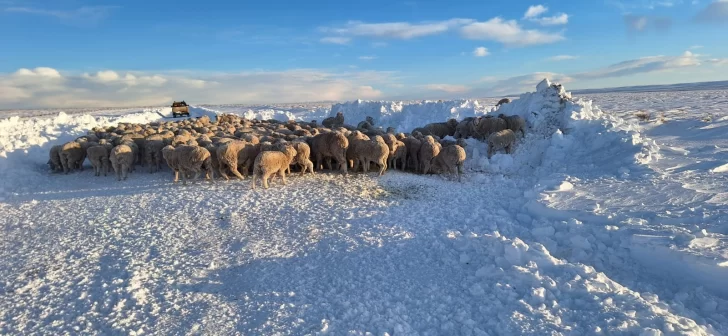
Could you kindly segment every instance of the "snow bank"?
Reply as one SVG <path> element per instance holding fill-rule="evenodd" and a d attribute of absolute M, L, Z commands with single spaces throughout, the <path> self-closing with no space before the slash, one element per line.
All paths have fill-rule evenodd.
<path fill-rule="evenodd" d="M 355 125 L 370 116 L 375 120 L 375 124 L 384 128 L 393 127 L 399 132 L 408 132 L 415 128 L 423 126 L 429 123 L 446 121 L 447 119 L 454 118 L 460 120 L 467 117 L 481 116 L 490 111 L 490 107 L 483 106 L 476 100 L 432 101 L 427 101 L 411 104 L 406 104 L 402 102 L 380 101 L 368 101 L 359 100 L 355 101 L 332 105 L 330 116 L 334 116 L 339 112 L 343 113 L 347 124 Z"/>

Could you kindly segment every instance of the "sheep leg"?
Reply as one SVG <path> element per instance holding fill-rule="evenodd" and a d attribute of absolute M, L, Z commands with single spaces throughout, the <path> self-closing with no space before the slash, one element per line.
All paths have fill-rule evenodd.
<path fill-rule="evenodd" d="M 179 181 L 179 171 L 176 169 L 174 169 L 174 178 L 173 182 L 176 183 Z"/>
<path fill-rule="evenodd" d="M 284 169 L 280 171 L 279 174 L 281 176 L 283 185 L 287 185 L 286 175 L 285 173 L 285 169 Z"/>
<path fill-rule="evenodd" d="M 254 171 L 252 176 L 251 187 L 252 190 L 255 190 L 256 186 L 256 177 L 258 176 L 258 172 L 256 171 Z"/>
<path fill-rule="evenodd" d="M 218 171 L 220 175 L 221 176 L 227 181 L 229 181 L 229 178 L 225 171 L 226 169 L 224 168 L 226 168 L 225 164 L 221 163 L 219 167 L 218 166 Z"/>
<path fill-rule="evenodd" d="M 380 164 L 379 162 L 380 167 L 379 176 L 382 176 L 386 170 L 388 166 L 386 160 L 381 160 Z"/>
<path fill-rule="evenodd" d="M 507 154 L 511 154 L 512 150 L 510 149 L 512 149 L 512 145 L 510 144 L 506 146 L 505 149 L 505 150 Z"/>
<path fill-rule="evenodd" d="M 322 154 L 318 152 L 316 154 L 315 160 L 316 158 L 316 165 L 317 169 L 321 170 L 323 169 L 322 162 Z"/>
<path fill-rule="evenodd" d="M 267 172 L 264 172 L 262 177 L 262 181 L 264 189 L 268 189 L 269 187 L 268 181 L 270 178 L 271 173 Z"/>
<path fill-rule="evenodd" d="M 492 156 L 493 152 L 493 146 L 491 145 L 490 144 L 488 148 L 488 152 L 487 156 L 489 160 Z"/>
<path fill-rule="evenodd" d="M 122 179 L 125 180 L 127 179 L 128 173 L 130 169 L 128 164 L 122 164 L 121 167 L 122 175 Z"/>
<path fill-rule="evenodd" d="M 325 160 L 326 165 L 328 170 L 333 170 L 332 167 L 332 162 L 331 157 L 326 157 Z"/>
<path fill-rule="evenodd" d="M 345 175 L 348 174 L 348 171 L 346 163 L 346 150 L 345 148 L 341 154 L 337 157 L 335 158 L 340 167 Z"/>
<path fill-rule="evenodd" d="M 315 175 L 314 170 L 313 163 L 309 160 L 308 159 L 305 163 L 305 165 L 310 171 L 311 175 Z"/>
<path fill-rule="evenodd" d="M 462 170 L 462 164 L 458 164 L 457 167 L 458 182 L 461 182 Z"/>
<path fill-rule="evenodd" d="M 188 179 L 187 174 L 188 172 L 186 170 L 182 170 L 181 172 L 183 185 L 186 185 L 187 183 L 187 177 Z"/>

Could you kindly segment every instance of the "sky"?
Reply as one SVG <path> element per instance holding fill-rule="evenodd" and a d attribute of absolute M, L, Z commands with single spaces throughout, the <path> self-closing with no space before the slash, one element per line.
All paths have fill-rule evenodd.
<path fill-rule="evenodd" d="M 532 91 L 544 77 L 563 84 L 569 90 L 625 86 L 728 80 L 728 0 L 649 0 L 473 1 L 447 0 L 290 1 L 82 0 L 0 0 L 0 109 L 86 107 L 162 106 L 183 99 L 192 104 L 252 104 L 350 100 L 433 99 L 495 97 Z"/>

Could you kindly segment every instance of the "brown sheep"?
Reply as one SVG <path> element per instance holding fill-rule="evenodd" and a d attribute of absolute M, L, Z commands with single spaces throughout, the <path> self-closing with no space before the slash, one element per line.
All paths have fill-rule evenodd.
<path fill-rule="evenodd" d="M 466 139 L 474 135 L 474 121 L 479 118 L 473 117 L 468 117 L 459 122 L 456 128 L 456 131 L 454 135 L 455 138 L 464 138 Z"/>
<path fill-rule="evenodd" d="M 371 140 L 354 140 L 357 142 L 356 147 L 356 155 L 358 162 L 361 162 L 363 167 L 364 173 L 368 173 L 371 162 L 375 162 L 379 167 L 379 176 L 383 175 L 387 167 L 387 159 L 389 155 L 389 148 L 381 136 L 376 136 Z"/>
<path fill-rule="evenodd" d="M 452 136 L 455 134 L 458 123 L 456 119 L 450 119 L 446 122 L 428 124 L 424 127 L 413 130 L 413 134 L 416 131 L 421 133 L 424 135 L 434 135 L 443 138 L 447 136 Z"/>
<path fill-rule="evenodd" d="M 331 157 L 335 160 L 344 174 L 347 174 L 346 151 L 349 145 L 348 139 L 342 134 L 338 132 L 331 132 L 327 133 L 323 133 L 310 138 L 310 145 L 312 153 L 315 157 L 315 166 L 318 169 L 322 169 L 322 161 L 325 157 L 330 170 L 331 168 Z"/>
<path fill-rule="evenodd" d="M 401 163 L 400 164 L 400 170 L 406 170 L 407 160 L 407 154 L 408 150 L 404 142 L 397 140 L 395 145 L 395 149 L 394 154 L 389 157 L 388 167 L 392 167 L 393 169 L 397 169 L 397 162 Z"/>
<path fill-rule="evenodd" d="M 504 104 L 507 104 L 511 102 L 511 99 L 507 98 L 502 98 L 504 99 L 499 100 L 497 104 L 496 103 L 496 107 L 498 107 Z"/>
<path fill-rule="evenodd" d="M 466 158 L 466 153 L 463 147 L 456 145 L 451 145 L 443 148 L 432 160 L 432 164 L 441 167 L 451 174 L 456 174 L 458 178 L 458 182 L 462 181 L 461 180 L 462 170 L 462 166 Z"/>
<path fill-rule="evenodd" d="M 283 146 L 277 147 L 282 150 L 262 151 L 256 158 L 253 165 L 253 172 L 251 184 L 251 188 L 254 190 L 256 186 L 256 177 L 260 176 L 262 179 L 263 188 L 267 189 L 269 188 L 268 181 L 272 175 L 277 174 L 281 177 L 283 185 L 287 184 L 285 172 L 293 161 L 297 153 L 293 146 Z"/>
<path fill-rule="evenodd" d="M 332 128 L 343 125 L 345 120 L 342 112 L 337 112 L 336 116 L 334 117 L 330 117 L 325 119 L 322 123 L 323 126 L 328 128 Z"/>
<path fill-rule="evenodd" d="M 503 119 L 506 123 L 506 127 L 511 130 L 515 133 L 520 131 L 523 137 L 525 134 L 526 123 L 524 118 L 518 115 L 505 116 L 504 114 L 499 114 L 497 117 Z"/>
<path fill-rule="evenodd" d="M 406 162 L 405 166 L 415 167 L 414 168 L 415 171 L 418 171 L 420 166 L 420 162 L 419 158 L 420 150 L 422 143 L 422 141 L 414 137 L 410 136 L 400 140 L 404 143 L 407 150 Z"/>
<path fill-rule="evenodd" d="M 64 173 L 67 174 L 74 169 L 78 169 L 82 171 L 83 169 L 82 165 L 86 158 L 86 149 L 81 143 L 73 141 L 74 142 L 69 142 L 63 145 L 61 149 L 59 154 L 60 160 Z"/>
<path fill-rule="evenodd" d="M 109 159 L 115 172 L 118 181 L 126 180 L 129 173 L 134 162 L 134 154 L 131 147 L 124 144 L 122 144 L 115 147 L 111 150 L 110 157 Z"/>
<path fill-rule="evenodd" d="M 225 143 L 219 146 L 216 151 L 216 155 L 218 162 L 218 170 L 220 174 L 225 180 L 230 180 L 226 172 L 228 170 L 240 180 L 244 179 L 244 175 L 247 175 L 247 170 L 244 170 L 242 176 L 238 170 L 239 165 L 243 163 L 240 162 L 241 156 L 246 147 L 255 146 L 242 141 L 230 141 L 232 142 Z"/>
<path fill-rule="evenodd" d="M 473 120 L 474 130 L 474 136 L 476 139 L 483 140 L 487 139 L 491 134 L 496 133 L 507 128 L 507 125 L 504 119 L 499 118 L 495 118 L 491 116 L 481 118 Z"/>
<path fill-rule="evenodd" d="M 441 149 L 441 145 L 430 135 L 425 137 L 420 149 L 419 159 L 421 164 L 421 174 L 427 174 L 430 170 L 432 159 L 438 155 Z"/>
<path fill-rule="evenodd" d="M 347 138 L 349 145 L 347 149 L 346 155 L 346 159 L 348 164 L 348 167 L 355 170 L 354 164 L 356 161 L 356 156 L 354 140 L 371 140 L 368 136 L 359 131 L 353 131 Z"/>
<path fill-rule="evenodd" d="M 110 153 L 112 148 L 110 144 L 108 145 L 100 145 L 89 147 L 87 150 L 87 156 L 93 167 L 94 168 L 95 176 L 100 176 L 101 172 L 103 171 L 104 176 L 107 176 L 111 163 L 110 160 Z"/>
<path fill-rule="evenodd" d="M 49 155 L 50 157 L 48 163 L 50 167 L 52 172 L 64 170 L 62 165 L 61 162 L 60 152 L 63 146 L 64 145 L 54 145 L 56 146 L 51 147 Z"/>
<path fill-rule="evenodd" d="M 301 169 L 301 176 L 305 176 L 304 175 L 307 169 L 310 170 L 311 175 L 315 175 L 314 170 L 314 166 L 310 158 L 310 148 L 307 143 L 298 141 L 300 142 L 293 142 L 292 144 L 297 153 L 294 159 L 293 164 L 298 164 Z M 290 167 L 289 172 L 290 174 Z"/>
<path fill-rule="evenodd" d="M 149 173 L 157 172 L 161 170 L 161 166 L 164 159 L 162 156 L 162 150 L 165 146 L 164 138 L 158 134 L 154 134 L 146 137 L 144 145 L 144 150 L 145 160 L 149 167 Z"/>

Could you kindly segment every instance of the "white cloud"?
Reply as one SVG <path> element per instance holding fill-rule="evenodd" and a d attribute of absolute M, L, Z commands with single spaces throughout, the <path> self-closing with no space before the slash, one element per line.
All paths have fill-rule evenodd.
<path fill-rule="evenodd" d="M 568 15 L 564 13 L 559 13 L 559 14 L 549 17 L 545 17 L 535 18 L 531 20 L 545 26 L 560 25 L 564 25 L 568 23 L 569 15 Z"/>
<path fill-rule="evenodd" d="M 728 24 L 728 0 L 716 0 L 711 3 L 694 17 L 694 21 L 701 23 L 717 23 Z"/>
<path fill-rule="evenodd" d="M 376 59 L 378 57 L 376 56 L 359 56 L 358 58 L 361 60 L 367 61 Z"/>
<path fill-rule="evenodd" d="M 333 44 L 340 44 L 342 45 L 350 43 L 351 39 L 352 38 L 344 37 L 325 37 L 320 39 L 321 44 L 322 43 Z"/>
<path fill-rule="evenodd" d="M 594 79 L 614 77 L 620 77 L 629 76 L 641 73 L 658 72 L 687 67 L 693 67 L 701 65 L 699 56 L 687 51 L 679 56 L 655 56 L 645 57 L 633 60 L 624 61 L 605 68 L 573 75 L 574 78 L 581 79 Z"/>
<path fill-rule="evenodd" d="M 478 47 L 473 51 L 473 55 L 476 57 L 482 57 L 486 56 L 490 54 L 487 48 L 483 47 Z"/>
<path fill-rule="evenodd" d="M 728 65 L 728 58 L 723 58 L 725 59 L 712 59 L 706 60 L 710 63 L 714 65 L 722 66 L 724 65 Z"/>
<path fill-rule="evenodd" d="M 421 87 L 427 90 L 436 91 L 448 93 L 463 93 L 469 91 L 469 87 L 463 85 L 441 84 L 428 84 Z"/>
<path fill-rule="evenodd" d="M 569 15 L 563 13 L 559 13 L 554 16 L 548 17 L 542 17 L 542 15 L 548 12 L 548 7 L 541 5 L 534 6 L 530 6 L 524 15 L 524 19 L 534 22 L 538 23 L 544 26 L 559 25 L 563 25 L 568 23 Z"/>
<path fill-rule="evenodd" d="M 578 59 L 579 58 L 578 56 L 566 55 L 556 55 L 558 56 L 554 56 L 547 59 L 550 61 L 562 61 Z"/>
<path fill-rule="evenodd" d="M 668 31 L 672 26 L 673 22 L 672 18 L 668 17 L 652 17 L 641 15 L 636 15 L 628 14 L 623 16 L 623 19 L 629 33 L 638 33 L 647 31 L 651 29 L 660 32 Z"/>
<path fill-rule="evenodd" d="M 524 15 L 525 20 L 526 19 L 538 17 L 547 12 L 548 8 L 542 5 L 534 5 L 536 6 L 531 6 L 529 7 Z"/>
<path fill-rule="evenodd" d="M 301 69 L 282 71 L 262 71 L 235 73 L 197 72 L 180 71 L 156 73 L 136 72 L 124 72 L 105 70 L 92 73 L 69 75 L 50 68 L 19 69 L 10 74 L 0 74 L 0 106 L 12 108 L 132 106 L 165 106 L 175 99 L 185 99 L 196 104 L 207 103 L 260 103 L 317 101 L 326 100 L 373 99 L 381 97 L 382 93 L 377 87 L 391 85 L 395 80 L 391 72 L 366 71 L 335 73 L 321 70 Z"/>
<path fill-rule="evenodd" d="M 53 17 L 62 21 L 68 24 L 79 25 L 93 25 L 103 20 L 115 9 L 120 8 L 117 6 L 85 6 L 71 10 L 53 10 L 30 7 L 9 7 L 5 9 L 5 12 L 14 13 L 18 13 Z"/>
<path fill-rule="evenodd" d="M 648 24 L 648 20 L 646 16 L 624 15 L 624 21 L 627 26 L 628 30 L 637 32 L 642 31 L 646 29 Z"/>
<path fill-rule="evenodd" d="M 547 44 L 554 43 L 565 39 L 561 34 L 555 33 L 544 32 L 536 30 L 525 30 L 514 20 L 510 20 L 506 21 L 499 17 L 497 17 L 485 22 L 476 22 L 468 24 L 461 29 L 461 33 L 465 38 L 475 40 L 487 40 L 496 41 L 512 47 L 520 47 L 532 45 Z"/>
<path fill-rule="evenodd" d="M 694 46 L 690 46 L 689 49 L 692 50 L 701 49 L 705 47 L 701 45 L 692 45 Z"/>
<path fill-rule="evenodd" d="M 440 34 L 473 21 L 469 19 L 463 19 L 455 18 L 448 20 L 413 24 L 406 22 L 376 23 L 367 23 L 359 21 L 350 21 L 342 27 L 325 27 L 319 28 L 322 32 L 344 36 L 363 37 L 389 38 L 396 39 L 409 39 L 426 36 Z"/>

